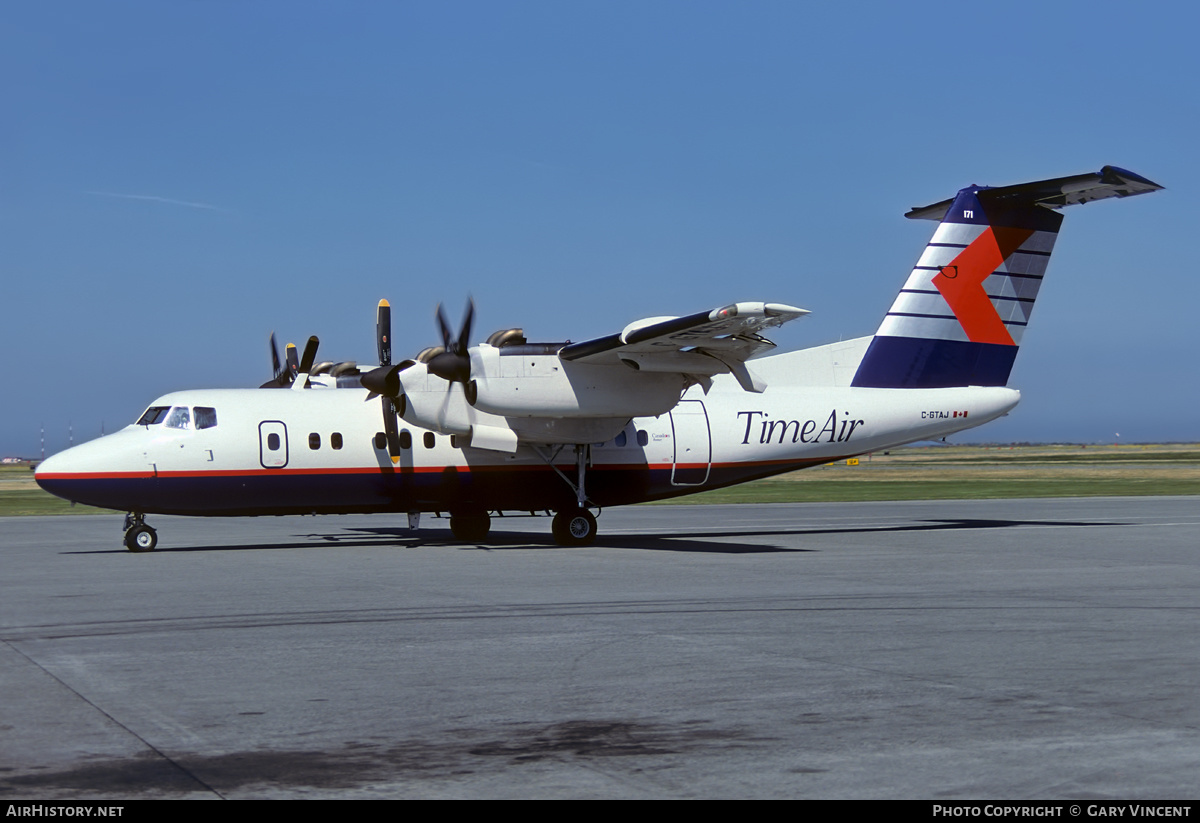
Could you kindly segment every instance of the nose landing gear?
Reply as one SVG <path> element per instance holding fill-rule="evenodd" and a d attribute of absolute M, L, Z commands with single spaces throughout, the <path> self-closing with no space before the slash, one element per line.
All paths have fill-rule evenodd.
<path fill-rule="evenodd" d="M 136 512 L 131 512 L 126 515 L 125 521 L 124 544 L 129 551 L 137 553 L 153 551 L 157 544 L 157 533 L 153 528 L 145 524 L 143 514 Z"/>

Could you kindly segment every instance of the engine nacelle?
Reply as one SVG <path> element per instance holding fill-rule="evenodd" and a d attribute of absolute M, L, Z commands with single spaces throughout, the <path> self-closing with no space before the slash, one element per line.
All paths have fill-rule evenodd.
<path fill-rule="evenodd" d="M 552 351 L 536 346 L 512 346 L 501 349 L 485 344 L 471 349 L 474 408 L 478 410 L 506 418 L 591 418 L 628 419 L 633 417 L 661 415 L 673 409 L 688 384 L 680 374 L 644 372 L 622 365 L 596 365 L 563 361 Z"/>
<path fill-rule="evenodd" d="M 401 390 L 397 407 L 403 420 L 413 425 L 443 433 L 467 436 L 472 447 L 511 453 L 521 444 L 569 444 L 606 442 L 616 436 L 634 416 L 656 416 L 674 408 L 685 385 L 682 377 L 660 374 L 643 374 L 623 366 L 598 366 L 561 363 L 553 352 L 528 354 L 526 360 L 497 363 L 498 357 L 486 353 L 494 370 L 502 368 L 521 373 L 505 377 L 494 371 L 490 378 L 472 349 L 472 369 L 475 386 L 467 390 L 430 373 L 422 362 L 409 365 L 396 374 Z M 499 386 L 502 403 L 484 407 L 487 400 L 486 390 Z M 493 408 L 508 409 L 508 414 L 496 413 Z"/>
<path fill-rule="evenodd" d="M 467 402 L 462 385 L 447 381 L 428 372 L 426 365 L 419 362 L 402 370 L 396 375 L 404 401 L 398 405 L 402 419 L 416 426 L 448 434 L 468 435 L 478 415 Z"/>

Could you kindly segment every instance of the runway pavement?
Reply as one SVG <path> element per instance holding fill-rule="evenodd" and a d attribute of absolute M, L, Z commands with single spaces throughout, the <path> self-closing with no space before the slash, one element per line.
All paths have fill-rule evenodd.
<path fill-rule="evenodd" d="M 427 521 L 418 540 L 403 529 L 404 517 L 359 516 L 220 520 L 156 517 L 160 550 L 137 556 L 121 548 L 120 516 L 1 519 L 0 531 L 0 799 L 214 798 L 729 797 L 994 799 L 1192 799 L 1200 792 L 1200 497 L 631 508 L 603 513 L 599 544 L 579 550 L 554 547 L 547 519 L 495 521 L 492 546 L 457 544 L 442 521 Z"/>

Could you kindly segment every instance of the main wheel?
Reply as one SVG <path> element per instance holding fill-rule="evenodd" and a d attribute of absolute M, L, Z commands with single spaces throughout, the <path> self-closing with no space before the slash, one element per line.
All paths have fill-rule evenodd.
<path fill-rule="evenodd" d="M 454 537 L 465 542 L 481 542 L 486 538 L 490 530 L 490 515 L 484 513 L 480 514 L 466 514 L 450 515 L 450 528 Z"/>
<path fill-rule="evenodd" d="M 552 525 L 552 532 L 558 544 L 562 546 L 580 546 L 589 545 L 594 542 L 597 532 L 597 523 L 595 517 L 585 508 L 561 511 L 555 515 Z"/>
<path fill-rule="evenodd" d="M 153 551 L 157 544 L 157 534 L 153 528 L 143 524 L 132 527 L 126 531 L 124 539 L 125 545 L 129 551 L 138 553 Z"/>

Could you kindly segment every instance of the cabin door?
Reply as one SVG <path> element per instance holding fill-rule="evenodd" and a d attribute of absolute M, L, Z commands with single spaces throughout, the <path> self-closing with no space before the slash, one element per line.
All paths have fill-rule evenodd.
<path fill-rule="evenodd" d="M 702 485 L 707 481 L 711 462 L 711 437 L 706 409 L 701 400 L 682 400 L 670 413 L 674 451 L 674 458 L 671 485 Z"/>
<path fill-rule="evenodd" d="M 284 468 L 288 462 L 288 446 L 286 428 L 282 421 L 265 421 L 259 424 L 260 444 L 260 463 L 265 468 Z"/>

